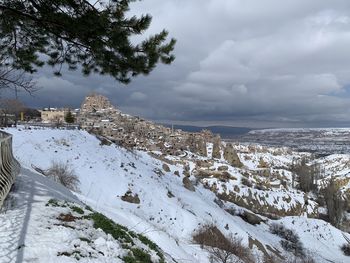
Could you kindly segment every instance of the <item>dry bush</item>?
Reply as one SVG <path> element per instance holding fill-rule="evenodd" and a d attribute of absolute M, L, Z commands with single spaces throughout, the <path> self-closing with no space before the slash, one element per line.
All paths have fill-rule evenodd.
<path fill-rule="evenodd" d="M 197 243 L 209 253 L 211 262 L 227 263 L 231 263 L 238 262 L 242 261 L 246 263 L 254 263 L 255 260 L 249 248 L 242 245 L 242 240 L 231 236 L 227 238 L 215 225 L 206 225 L 199 229 L 193 236 L 193 240 Z"/>
<path fill-rule="evenodd" d="M 45 175 L 51 178 L 55 181 L 61 184 L 69 189 L 73 191 L 78 191 L 78 187 L 80 182 L 74 170 L 68 163 L 58 162 L 54 161 L 56 162 L 52 162 L 51 167 L 45 171 Z"/>
<path fill-rule="evenodd" d="M 341 247 L 342 252 L 343 250 L 344 255 L 349 256 L 350 256 L 350 243 L 345 243 L 347 244 L 343 244 Z"/>
<path fill-rule="evenodd" d="M 277 235 L 282 238 L 283 238 L 280 242 L 281 246 L 287 251 L 291 252 L 295 255 L 299 257 L 305 256 L 304 249 L 301 241 L 300 240 L 298 235 L 293 230 L 289 229 L 288 229 L 281 224 L 275 223 L 274 223 L 270 225 L 270 232 Z"/>

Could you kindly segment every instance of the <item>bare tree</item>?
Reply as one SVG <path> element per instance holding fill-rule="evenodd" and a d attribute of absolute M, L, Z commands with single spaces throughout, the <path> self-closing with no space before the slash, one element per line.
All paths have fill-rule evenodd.
<path fill-rule="evenodd" d="M 70 166 L 68 163 L 53 161 L 50 168 L 43 172 L 44 175 L 49 177 L 71 190 L 74 191 L 78 191 L 79 189 L 78 187 L 80 182 L 79 179 L 71 165 Z"/>
<path fill-rule="evenodd" d="M 334 178 L 332 177 L 330 180 L 328 185 L 324 192 L 325 200 L 328 212 L 328 215 L 330 223 L 337 227 L 339 227 L 343 219 L 344 215 L 345 207 L 345 203 L 343 199 L 342 195 L 338 187 Z"/>
<path fill-rule="evenodd" d="M 2 126 L 8 126 L 9 124 L 9 118 L 13 118 L 12 119 L 16 126 L 17 124 L 20 113 L 21 112 L 25 110 L 25 106 L 22 102 L 17 99 L 3 99 L 1 100 L 0 101 L 0 106 L 2 115 L 1 122 Z"/>
<path fill-rule="evenodd" d="M 293 161 L 291 168 L 292 176 L 292 186 L 294 186 L 295 180 L 296 179 L 298 180 L 299 184 L 299 189 L 305 192 L 308 192 L 313 191 L 317 189 L 317 180 L 320 179 L 321 175 L 321 170 L 320 165 L 315 162 L 314 161 L 311 165 L 310 162 L 311 160 L 306 159 L 308 158 L 303 157 L 302 159 L 298 161 L 294 160 Z"/>
<path fill-rule="evenodd" d="M 23 71 L 21 71 L 9 66 L 5 59 L 0 57 L 0 90 L 5 89 L 10 89 L 15 91 L 16 100 L 18 98 L 18 94 L 17 93 L 22 90 L 23 90 L 31 94 L 37 90 L 36 84 L 30 76 Z"/>

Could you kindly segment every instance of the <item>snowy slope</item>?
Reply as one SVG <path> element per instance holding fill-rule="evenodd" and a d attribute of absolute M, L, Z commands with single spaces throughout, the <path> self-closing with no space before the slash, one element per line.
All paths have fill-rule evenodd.
<path fill-rule="evenodd" d="M 20 172 L 13 189 L 8 197 L 0 214 L 0 262 L 120 262 L 124 262 L 127 257 L 133 257 L 137 255 L 152 259 L 152 262 L 165 262 L 159 260 L 163 253 L 157 249 L 151 249 L 147 240 L 143 239 L 120 226 L 114 225 L 118 232 L 111 232 L 107 222 L 104 216 L 95 212 L 83 204 L 64 187 L 44 177 L 24 168 Z M 167 261 L 172 262 L 171 258 L 163 257 Z"/>
<path fill-rule="evenodd" d="M 156 172 L 162 169 L 163 162 L 144 152 L 131 152 L 113 145 L 100 145 L 100 141 L 93 136 L 84 131 L 51 130 L 47 129 L 29 130 L 8 129 L 7 131 L 13 134 L 15 155 L 22 165 L 29 168 L 32 164 L 43 169 L 47 169 L 53 161 L 59 161 L 66 162 L 73 167 L 80 180 L 80 193 L 76 195 L 84 202 L 95 209 L 107 215 L 117 222 L 145 235 L 158 244 L 167 255 L 179 262 L 208 262 L 208 255 L 197 245 L 193 244 L 192 235 L 201 225 L 214 223 L 225 234 L 232 234 L 243 238 L 243 242 L 248 246 L 249 239 L 255 239 L 265 246 L 268 245 L 276 250 L 283 251 L 279 243 L 280 238 L 270 233 L 268 224 L 271 220 L 256 226 L 250 225 L 237 216 L 233 216 L 220 207 L 214 202 L 215 194 L 199 184 L 194 192 L 190 191 L 183 187 L 181 176 L 176 176 L 173 172 L 178 171 L 182 174 L 183 166 L 168 164 L 171 172 Z M 345 242 L 342 232 L 321 220 L 309 219 L 302 217 L 286 217 L 279 220 L 297 231 L 306 248 L 315 256 L 317 262 L 348 262 L 349 258 L 345 257 L 338 247 Z M 122 201 L 120 197 L 129 190 L 140 197 L 140 204 L 133 204 Z M 328 235 L 320 236 L 309 230 L 318 226 Z M 263 254 L 255 247 L 254 248 L 258 256 Z M 235 204 L 225 204 L 239 209 Z M 169 192 L 173 193 L 174 197 L 169 197 Z M 256 160 L 250 165 L 256 165 Z"/>
<path fill-rule="evenodd" d="M 39 255 L 43 260 L 51 252 L 47 251 L 47 255 L 39 252 L 43 247 L 59 249 L 62 244 L 65 234 L 63 230 L 60 235 L 55 239 L 51 236 L 40 235 L 40 240 L 36 239 L 37 234 L 45 223 L 41 220 L 52 215 L 46 208 L 45 205 L 51 197 L 63 200 L 79 202 L 67 189 L 48 180 L 26 169 L 22 169 L 15 183 L 15 191 L 12 191 L 5 203 L 0 214 L 0 262 L 21 262 L 24 258 L 24 244 L 26 244 L 26 251 L 29 250 L 27 259 L 35 259 Z"/>

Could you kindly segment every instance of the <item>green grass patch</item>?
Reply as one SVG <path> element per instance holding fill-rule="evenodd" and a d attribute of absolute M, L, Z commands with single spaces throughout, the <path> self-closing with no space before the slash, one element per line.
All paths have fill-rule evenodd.
<path fill-rule="evenodd" d="M 85 208 L 85 209 L 90 211 L 93 212 L 93 210 L 90 206 L 86 205 Z"/>
<path fill-rule="evenodd" d="M 151 249 L 154 250 L 160 259 L 159 263 L 160 262 L 161 263 L 165 262 L 164 256 L 161 251 L 159 247 L 152 241 L 146 237 L 140 234 L 139 233 L 138 238 L 140 241 Z"/>
<path fill-rule="evenodd" d="M 138 248 L 132 248 L 128 256 L 127 256 L 123 258 L 124 262 L 129 263 L 152 263 L 151 256 L 143 250 Z"/>
<path fill-rule="evenodd" d="M 79 214 L 84 214 L 84 210 L 81 208 L 77 206 L 73 206 L 71 207 L 72 211 L 73 211 Z"/>
<path fill-rule="evenodd" d="M 125 241 L 123 242 L 134 244 L 134 243 L 129 233 L 128 234 L 128 229 L 125 227 L 115 223 L 111 220 L 102 214 L 100 213 L 95 212 L 87 216 L 89 218 L 93 220 L 94 222 L 93 227 L 97 229 L 99 228 L 103 230 L 106 233 L 111 235 L 116 239 L 120 241 Z"/>
<path fill-rule="evenodd" d="M 46 206 L 50 206 L 57 207 L 61 206 L 59 203 L 59 201 L 55 199 L 50 199 L 46 204 Z"/>
<path fill-rule="evenodd" d="M 45 206 L 60 207 L 66 207 L 68 206 L 68 202 L 66 201 L 60 201 L 56 199 L 50 199 L 46 204 Z"/>

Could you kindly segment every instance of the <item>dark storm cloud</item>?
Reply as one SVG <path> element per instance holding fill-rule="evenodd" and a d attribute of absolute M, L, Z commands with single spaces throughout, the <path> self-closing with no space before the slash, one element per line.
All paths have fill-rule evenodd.
<path fill-rule="evenodd" d="M 38 84 L 44 88 L 33 97 L 24 99 L 34 106 L 63 105 L 79 106 L 84 96 L 93 91 L 106 95 L 120 108 L 130 113 L 157 120 L 183 121 L 216 124 L 214 123 L 255 126 L 305 126 L 346 125 L 350 120 L 350 101 L 348 87 L 350 83 L 350 4 L 348 0 L 308 0 L 263 0 L 147 0 L 136 2 L 131 6 L 133 14 L 150 13 L 154 18 L 148 34 L 156 33 L 165 28 L 178 40 L 175 53 L 177 58 L 172 66 L 160 66 L 147 77 L 138 77 L 127 87 L 115 82 L 112 78 L 98 76 L 82 77 L 79 72 L 66 72 L 62 78 L 53 77 L 49 69 L 44 69 L 38 76 Z"/>

